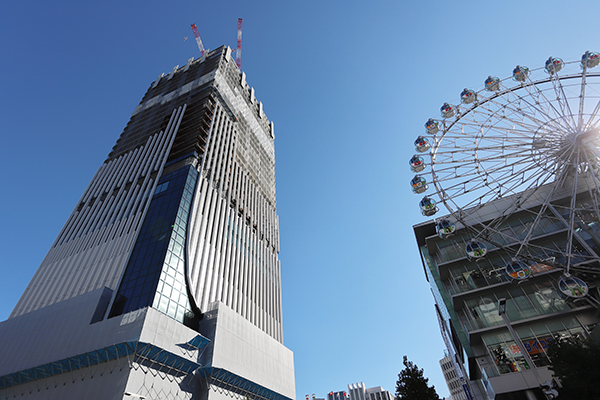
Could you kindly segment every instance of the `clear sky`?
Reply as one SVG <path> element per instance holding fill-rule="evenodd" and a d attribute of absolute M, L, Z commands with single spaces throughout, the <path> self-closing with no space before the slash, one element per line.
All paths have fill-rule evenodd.
<path fill-rule="evenodd" d="M 0 321 L 6 319 L 95 172 L 109 152 L 151 82 L 199 53 L 189 24 L 196 22 L 206 48 L 213 49 L 225 44 L 235 48 L 238 17 L 244 18 L 242 68 L 269 118 L 275 122 L 278 211 L 280 224 L 285 345 L 294 351 L 297 400 L 313 393 L 320 397 L 362 380 L 367 387 L 380 386 L 393 393 L 403 354 L 422 368 L 443 397 L 449 395 L 438 364 L 444 349 L 433 308 L 433 300 L 426 282 L 411 226 L 424 220 L 416 206 L 420 198 L 410 192 L 408 159 L 415 152 L 412 143 L 429 117 L 439 118 L 439 107 L 446 101 L 457 103 L 462 88 L 480 89 L 487 75 L 508 76 L 517 64 L 538 68 L 550 55 L 569 60 L 578 59 L 586 50 L 599 51 L 599 1 L 360 1 L 348 0 L 262 1 L 238 0 L 208 1 L 108 0 L 95 2 L 66 0 L 4 1 L 0 15 L 0 111 L 1 131 L 0 250 Z"/>

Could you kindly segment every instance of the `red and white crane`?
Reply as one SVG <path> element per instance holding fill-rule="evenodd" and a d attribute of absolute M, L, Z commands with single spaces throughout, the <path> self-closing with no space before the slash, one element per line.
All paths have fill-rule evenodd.
<path fill-rule="evenodd" d="M 196 24 L 191 24 L 192 29 L 199 49 L 201 54 L 201 57 L 205 52 L 205 50 L 198 31 Z"/>
<path fill-rule="evenodd" d="M 242 28 L 243 22 L 242 18 L 238 18 L 237 44 L 236 55 L 236 62 L 237 66 L 241 69 L 241 64 L 242 42 Z M 206 51 L 204 47 L 201 39 L 196 24 L 190 24 L 193 32 L 199 49 L 202 57 Z"/>

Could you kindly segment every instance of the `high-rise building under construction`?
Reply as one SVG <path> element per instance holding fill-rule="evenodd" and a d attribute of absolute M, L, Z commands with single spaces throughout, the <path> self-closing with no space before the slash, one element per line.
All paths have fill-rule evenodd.
<path fill-rule="evenodd" d="M 235 63 L 228 47 L 221 47 L 157 79 L 147 91 L 111 152 L 94 176 L 9 318 L 0 324 L 0 398 L 27 397 L 34 398 L 173 398 L 215 399 L 229 397 L 278 400 L 294 399 L 293 353 L 283 346 L 278 221 L 276 213 L 274 127 Z"/>

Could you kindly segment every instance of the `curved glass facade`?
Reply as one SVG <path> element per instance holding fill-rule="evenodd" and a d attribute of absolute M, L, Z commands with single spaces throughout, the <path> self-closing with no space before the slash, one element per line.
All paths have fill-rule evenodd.
<path fill-rule="evenodd" d="M 181 322 L 189 322 L 194 316 L 188 295 L 185 277 L 186 254 L 185 249 L 187 225 L 194 190 L 198 176 L 196 169 L 189 165 L 164 175 L 159 181 L 120 285 L 110 316 L 120 315 L 141 308 L 151 306 Z"/>

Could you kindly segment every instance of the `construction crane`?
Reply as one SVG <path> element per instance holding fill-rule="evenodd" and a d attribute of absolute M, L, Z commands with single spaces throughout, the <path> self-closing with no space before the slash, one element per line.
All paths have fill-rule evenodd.
<path fill-rule="evenodd" d="M 204 47 L 199 34 L 196 24 L 191 24 L 191 27 L 193 32 L 196 39 L 197 44 L 201 54 L 201 56 L 204 55 L 205 51 Z"/>
<path fill-rule="evenodd" d="M 238 21 L 237 42 L 236 58 L 236 62 L 237 66 L 241 69 L 241 56 L 242 36 L 242 18 L 239 18 Z"/>

